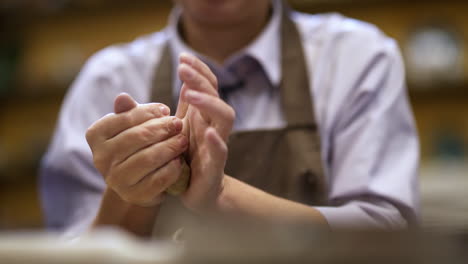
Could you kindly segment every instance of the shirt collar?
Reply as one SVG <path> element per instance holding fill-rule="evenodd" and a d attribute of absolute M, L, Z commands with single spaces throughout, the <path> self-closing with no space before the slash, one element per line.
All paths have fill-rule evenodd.
<path fill-rule="evenodd" d="M 282 8 L 283 8 L 281 0 L 272 0 L 272 4 L 273 10 L 272 15 L 267 25 L 256 39 L 244 49 L 230 56 L 222 67 L 226 67 L 235 62 L 240 56 L 249 55 L 256 59 L 261 65 L 265 71 L 271 83 L 275 86 L 279 85 L 281 75 L 280 58 L 280 31 Z M 178 54 L 184 52 L 188 52 L 197 56 L 212 67 L 216 68 L 216 64 L 212 62 L 204 56 L 196 52 L 183 41 L 178 31 L 177 27 L 182 11 L 180 7 L 176 6 L 173 10 L 169 18 L 168 31 L 170 44 L 172 51 L 176 56 L 173 56 L 173 61 L 174 65 L 178 65 Z"/>

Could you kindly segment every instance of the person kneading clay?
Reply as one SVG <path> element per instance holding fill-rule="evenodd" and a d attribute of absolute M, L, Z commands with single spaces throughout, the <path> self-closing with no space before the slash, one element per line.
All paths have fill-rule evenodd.
<path fill-rule="evenodd" d="M 88 61 L 72 86 L 64 102 L 54 137 L 41 166 L 41 190 L 47 225 L 73 237 L 99 226 L 116 226 L 143 237 L 174 232 L 190 214 L 227 217 L 246 217 L 261 223 L 283 222 L 312 224 L 333 230 L 344 228 L 403 229 L 418 224 L 418 140 L 405 86 L 404 68 L 396 43 L 372 25 L 335 14 L 304 14 L 293 11 L 282 0 L 237 1 L 178 0 L 175 5 L 166 28 L 127 44 L 114 45 L 99 52 Z"/>

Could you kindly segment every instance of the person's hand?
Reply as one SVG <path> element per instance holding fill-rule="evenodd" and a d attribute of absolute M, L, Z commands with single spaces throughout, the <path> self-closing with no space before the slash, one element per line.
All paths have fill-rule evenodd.
<path fill-rule="evenodd" d="M 86 138 L 93 154 L 94 165 L 103 176 L 109 188 L 119 195 L 121 199 L 131 204 L 148 207 L 159 204 L 163 199 L 165 190 L 177 180 L 182 172 L 182 161 L 180 157 L 188 148 L 188 138 L 182 133 L 183 123 L 179 118 L 168 116 L 170 111 L 167 106 L 156 103 L 138 105 L 128 94 L 121 94 L 115 100 L 115 114 L 109 114 L 94 123 L 87 131 Z"/>
<path fill-rule="evenodd" d="M 207 65 L 193 55 L 183 54 L 180 57 L 180 64 L 178 70 L 179 77 L 184 83 L 182 87 L 176 116 L 184 119 L 184 133 L 189 135 L 190 140 L 188 154 L 188 159 L 191 169 L 191 176 L 189 188 L 181 197 L 185 206 L 192 210 L 199 211 L 211 207 L 223 190 L 224 169 L 227 157 L 227 147 L 226 143 L 232 128 L 235 116 L 234 110 L 219 97 L 217 89 L 217 79 Z"/>

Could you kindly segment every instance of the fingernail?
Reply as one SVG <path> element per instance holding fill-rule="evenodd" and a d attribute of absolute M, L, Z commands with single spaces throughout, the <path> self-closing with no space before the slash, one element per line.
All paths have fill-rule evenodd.
<path fill-rule="evenodd" d="M 186 98 L 189 103 L 200 103 L 202 99 L 201 94 L 198 92 L 192 90 L 188 90 L 185 95 L 186 95 Z"/>
<path fill-rule="evenodd" d="M 159 107 L 162 114 L 166 116 L 170 114 L 170 110 L 165 106 L 161 106 Z"/>
<path fill-rule="evenodd" d="M 183 125 L 181 120 L 177 118 L 174 118 L 172 121 L 172 122 L 175 132 L 179 132 L 183 129 L 182 128 Z"/>

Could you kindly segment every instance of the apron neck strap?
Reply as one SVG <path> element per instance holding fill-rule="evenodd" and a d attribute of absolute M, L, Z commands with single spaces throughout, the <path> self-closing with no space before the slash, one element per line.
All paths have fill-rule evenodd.
<path fill-rule="evenodd" d="M 153 79 L 151 95 L 151 102 L 157 102 L 162 103 L 168 106 L 171 110 L 171 114 L 174 115 L 177 107 L 172 93 L 173 87 L 173 72 L 174 68 L 172 56 L 173 56 L 169 46 L 166 41 L 161 51 L 161 57 L 156 67 L 155 74 Z"/>
<path fill-rule="evenodd" d="M 309 86 L 309 79 L 300 34 L 295 24 L 290 17 L 290 8 L 284 4 L 281 27 L 281 61 L 282 77 L 280 87 L 281 101 L 286 121 L 291 126 L 307 126 L 315 123 L 312 101 Z"/>

